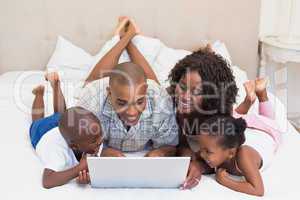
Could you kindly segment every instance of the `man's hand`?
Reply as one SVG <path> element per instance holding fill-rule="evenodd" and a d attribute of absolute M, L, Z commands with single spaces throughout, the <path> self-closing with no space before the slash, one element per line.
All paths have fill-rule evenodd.
<path fill-rule="evenodd" d="M 172 157 L 176 155 L 176 147 L 170 146 L 162 146 L 164 147 L 160 147 L 160 148 L 149 151 L 145 156 L 146 157 Z"/>
<path fill-rule="evenodd" d="M 90 182 L 90 178 L 89 173 L 85 170 L 81 171 L 80 170 L 77 180 L 78 185 L 79 184 L 83 184 L 81 185 L 85 184 L 89 184 Z"/>
<path fill-rule="evenodd" d="M 223 185 L 226 180 L 228 179 L 229 175 L 226 170 L 227 169 L 219 168 L 218 168 L 216 172 L 216 181 L 222 185 Z"/>
<path fill-rule="evenodd" d="M 125 156 L 121 151 L 111 148 L 107 148 L 103 149 L 101 153 L 101 157 L 125 157 Z"/>
<path fill-rule="evenodd" d="M 190 163 L 187 177 L 185 181 L 181 186 L 182 191 L 183 190 L 187 189 L 191 189 L 196 186 L 197 186 L 201 179 L 202 174 L 202 170 L 200 164 L 195 160 L 191 161 Z"/>
<path fill-rule="evenodd" d="M 164 152 L 158 149 L 150 151 L 144 156 L 147 157 L 164 157 L 165 156 Z"/>

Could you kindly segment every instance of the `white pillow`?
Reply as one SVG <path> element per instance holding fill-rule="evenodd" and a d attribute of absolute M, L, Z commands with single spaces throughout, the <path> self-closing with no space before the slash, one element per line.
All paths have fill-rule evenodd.
<path fill-rule="evenodd" d="M 213 51 L 217 54 L 218 54 L 224 58 L 228 63 L 231 67 L 232 64 L 231 57 L 227 49 L 225 44 L 222 42 L 218 40 L 214 42 L 212 46 Z"/>
<path fill-rule="evenodd" d="M 83 81 L 86 77 L 88 72 L 92 66 L 93 58 L 91 55 L 81 48 L 73 44 L 69 41 L 61 36 L 58 36 L 56 47 L 47 65 L 47 71 L 55 71 L 59 72 L 61 80 L 74 82 L 79 81 Z"/>
<path fill-rule="evenodd" d="M 57 42 L 55 50 L 49 61 L 47 65 L 47 69 L 52 69 L 50 68 L 58 69 L 61 67 L 71 68 L 85 71 L 89 69 L 93 60 L 93 58 L 91 55 L 81 48 L 73 44 L 72 43 L 61 36 L 59 36 Z"/>

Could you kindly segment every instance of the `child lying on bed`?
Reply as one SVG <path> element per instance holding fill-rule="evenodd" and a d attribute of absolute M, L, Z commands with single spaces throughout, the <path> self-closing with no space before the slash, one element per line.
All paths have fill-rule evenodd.
<path fill-rule="evenodd" d="M 258 79 L 255 81 L 251 81 L 245 84 L 247 96 L 244 102 L 236 111 L 233 116 L 216 115 L 206 120 L 201 124 L 197 124 L 197 130 L 189 131 L 187 137 L 188 142 L 192 150 L 198 154 L 202 161 L 206 163 L 216 174 L 216 180 L 221 184 L 233 190 L 253 195 L 264 196 L 264 186 L 260 171 L 265 169 L 269 166 L 274 155 L 280 143 L 281 132 L 273 119 L 272 107 L 268 99 L 266 88 L 266 79 Z M 257 97 L 259 100 L 259 114 L 247 114 L 248 110 Z M 200 118 L 194 116 L 188 120 L 188 126 L 195 125 L 194 123 L 198 123 Z M 239 181 L 232 179 L 229 174 L 240 176 L 244 176 L 245 180 Z"/>
<path fill-rule="evenodd" d="M 44 86 L 38 86 L 32 91 L 35 96 L 32 108 L 32 124 L 30 128 L 30 136 L 31 142 L 45 168 L 43 174 L 43 186 L 46 188 L 50 188 L 62 185 L 77 177 L 78 183 L 83 184 L 89 183 L 89 178 L 87 168 L 86 154 L 98 154 L 102 141 L 102 136 L 101 127 L 98 118 L 90 112 L 80 107 L 74 107 L 67 109 L 66 108 L 65 100 L 60 85 L 60 81 L 57 73 L 53 72 L 53 73 L 46 74 L 45 78 L 50 82 L 53 90 L 54 110 L 54 114 L 44 118 L 44 102 L 43 98 L 44 94 Z"/>

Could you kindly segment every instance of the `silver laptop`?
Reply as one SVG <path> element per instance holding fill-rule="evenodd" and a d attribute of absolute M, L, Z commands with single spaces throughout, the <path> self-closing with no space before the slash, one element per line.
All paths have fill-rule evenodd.
<path fill-rule="evenodd" d="M 87 159 L 92 187 L 97 188 L 178 188 L 185 180 L 187 175 L 190 159 L 190 157 L 88 157 Z"/>

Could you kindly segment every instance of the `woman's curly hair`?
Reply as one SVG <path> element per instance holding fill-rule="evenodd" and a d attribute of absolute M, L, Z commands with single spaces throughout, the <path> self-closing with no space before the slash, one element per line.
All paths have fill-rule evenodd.
<path fill-rule="evenodd" d="M 225 114 L 231 114 L 233 105 L 236 101 L 238 89 L 236 85 L 235 78 L 229 65 L 222 57 L 209 50 L 207 49 L 201 49 L 187 56 L 178 62 L 175 66 L 171 71 L 168 79 L 170 82 L 171 87 L 169 88 L 171 95 L 175 96 L 175 90 L 176 86 L 184 75 L 189 71 L 197 71 L 202 79 L 202 91 L 203 99 L 201 107 L 203 110 L 208 111 L 216 110 L 216 113 Z M 204 96 L 211 95 L 215 95 L 216 91 L 215 88 L 219 94 L 219 98 L 215 98 L 209 99 Z M 213 89 L 212 85 L 215 87 Z"/>

